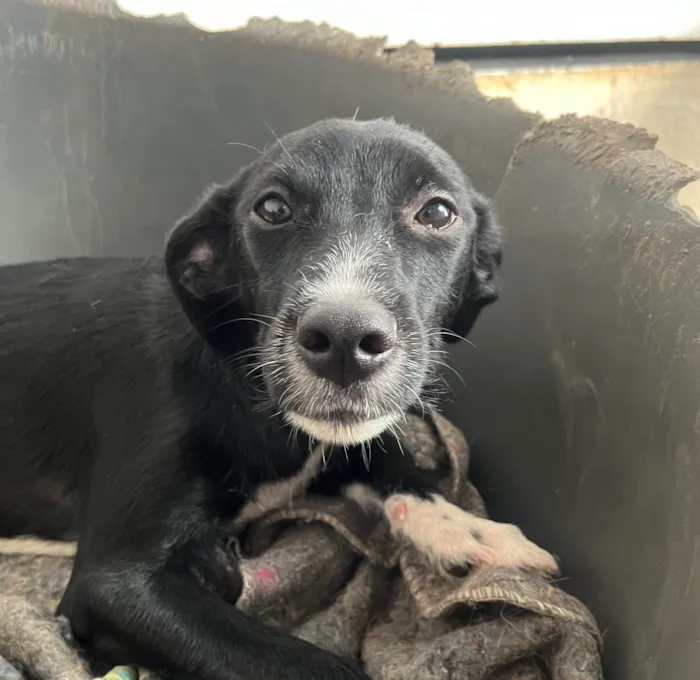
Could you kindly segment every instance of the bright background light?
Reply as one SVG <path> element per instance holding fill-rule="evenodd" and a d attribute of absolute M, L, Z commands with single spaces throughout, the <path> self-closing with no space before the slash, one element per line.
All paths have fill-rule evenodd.
<path fill-rule="evenodd" d="M 361 36 L 387 35 L 391 46 L 403 44 L 410 40 L 429 45 L 438 44 L 446 45 L 554 41 L 582 41 L 700 37 L 700 0 L 667 0 L 662 3 L 647 4 L 641 0 L 588 0 L 577 8 L 561 0 L 497 0 L 487 3 L 464 0 L 434 0 L 430 2 L 399 3 L 355 0 L 351 3 L 325 0 L 189 0 L 117 0 L 124 11 L 142 15 L 185 13 L 195 25 L 207 30 L 229 30 L 242 26 L 252 17 L 277 17 L 289 21 L 323 21 Z"/>

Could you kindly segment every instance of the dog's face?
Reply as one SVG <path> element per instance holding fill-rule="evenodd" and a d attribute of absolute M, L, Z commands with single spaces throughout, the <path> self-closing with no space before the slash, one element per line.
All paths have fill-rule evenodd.
<path fill-rule="evenodd" d="M 408 409 L 429 400 L 445 340 L 466 335 L 482 307 L 496 299 L 495 280 L 500 263 L 500 235 L 486 200 L 475 191 L 452 158 L 425 136 L 388 120 L 367 121 L 329 120 L 288 135 L 243 169 L 228 186 L 215 188 L 192 214 L 179 223 L 169 238 L 166 261 L 174 289 L 194 326 L 213 344 L 232 354 L 249 348 L 268 399 L 291 423 L 315 438 L 339 444 L 355 444 L 373 438 L 389 428 Z"/>

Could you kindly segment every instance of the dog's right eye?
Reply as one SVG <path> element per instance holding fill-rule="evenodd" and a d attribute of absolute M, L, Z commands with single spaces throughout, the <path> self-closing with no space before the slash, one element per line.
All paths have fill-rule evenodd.
<path fill-rule="evenodd" d="M 457 215 L 455 211 L 446 201 L 438 199 L 428 203 L 415 215 L 415 220 L 420 224 L 438 230 L 448 227 L 455 221 Z"/>
<path fill-rule="evenodd" d="M 263 198 L 255 205 L 254 210 L 259 217 L 270 224 L 279 225 L 286 223 L 292 218 L 292 211 L 288 204 L 278 195 L 272 194 Z"/>

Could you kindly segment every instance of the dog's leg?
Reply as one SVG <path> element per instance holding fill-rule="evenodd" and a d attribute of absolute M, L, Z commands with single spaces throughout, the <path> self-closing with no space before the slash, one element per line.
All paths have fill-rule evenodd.
<path fill-rule="evenodd" d="M 469 513 L 447 501 L 438 490 L 438 483 L 445 471 L 423 469 L 418 466 L 409 452 L 404 451 L 395 436 L 385 435 L 380 445 L 374 445 L 370 456 L 362 456 L 362 450 L 352 450 L 346 458 L 341 452 L 334 452 L 333 466 L 314 483 L 310 490 L 323 491 L 333 484 L 343 489 L 345 495 L 364 505 L 374 506 L 386 516 L 394 533 L 405 538 L 440 567 L 446 569 L 459 568 L 467 565 L 514 567 L 552 573 L 558 573 L 557 561 L 548 553 L 526 538 L 517 526 L 495 522 Z"/>
<path fill-rule="evenodd" d="M 231 603 L 211 592 L 200 580 L 224 573 L 215 565 L 205 563 L 210 559 L 217 563 L 218 557 L 202 555 L 217 542 L 213 538 L 206 495 L 193 490 L 193 481 L 173 470 L 176 451 L 142 467 L 136 456 L 127 460 L 112 455 L 99 458 L 122 462 L 120 473 L 114 474 L 114 463 L 109 464 L 108 484 L 99 462 L 93 480 L 93 491 L 86 508 L 90 528 L 81 535 L 73 575 L 58 612 L 68 616 L 76 639 L 96 658 L 111 660 L 113 664 L 131 664 L 151 669 L 167 680 L 232 680 L 367 680 L 367 676 L 349 662 L 289 635 L 279 632 L 244 614 Z"/>
<path fill-rule="evenodd" d="M 122 561 L 116 557 L 99 567 L 94 564 L 80 568 L 75 573 L 70 593 L 59 610 L 70 617 L 76 639 L 101 658 L 108 658 L 118 664 L 128 663 L 152 669 L 162 677 L 170 679 L 197 678 L 204 680 L 230 680 L 234 678 L 257 680 L 367 680 L 365 675 L 346 661 L 283 633 L 275 631 L 241 612 L 232 605 L 213 595 L 179 564 L 156 565 L 155 561 L 135 563 Z"/>

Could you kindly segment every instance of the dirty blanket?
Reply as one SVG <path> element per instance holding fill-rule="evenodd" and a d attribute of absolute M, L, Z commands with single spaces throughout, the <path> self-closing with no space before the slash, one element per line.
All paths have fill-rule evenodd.
<path fill-rule="evenodd" d="M 380 680 L 601 680 L 600 637 L 594 618 L 584 605 L 558 588 L 545 575 L 508 568 L 480 567 L 447 573 L 430 562 L 411 545 L 391 533 L 383 515 L 349 498 L 299 497 L 253 521 L 242 538 L 231 543 L 242 554 L 243 591 L 236 605 L 270 624 L 338 654 L 360 658 L 372 679 Z M 90 673 L 72 646 L 66 622 L 51 616 L 70 575 L 73 545 L 15 539 L 0 541 L 0 680 L 20 680 L 22 672 L 44 680 L 89 680 Z M 449 500 L 476 516 L 486 517 L 481 497 L 467 478 L 468 448 L 462 434 L 440 415 L 434 412 L 424 419 L 412 419 L 402 425 L 404 449 L 423 467 L 446 470 L 442 491 Z M 115 675 L 135 677 L 136 669 L 118 669 Z"/>

